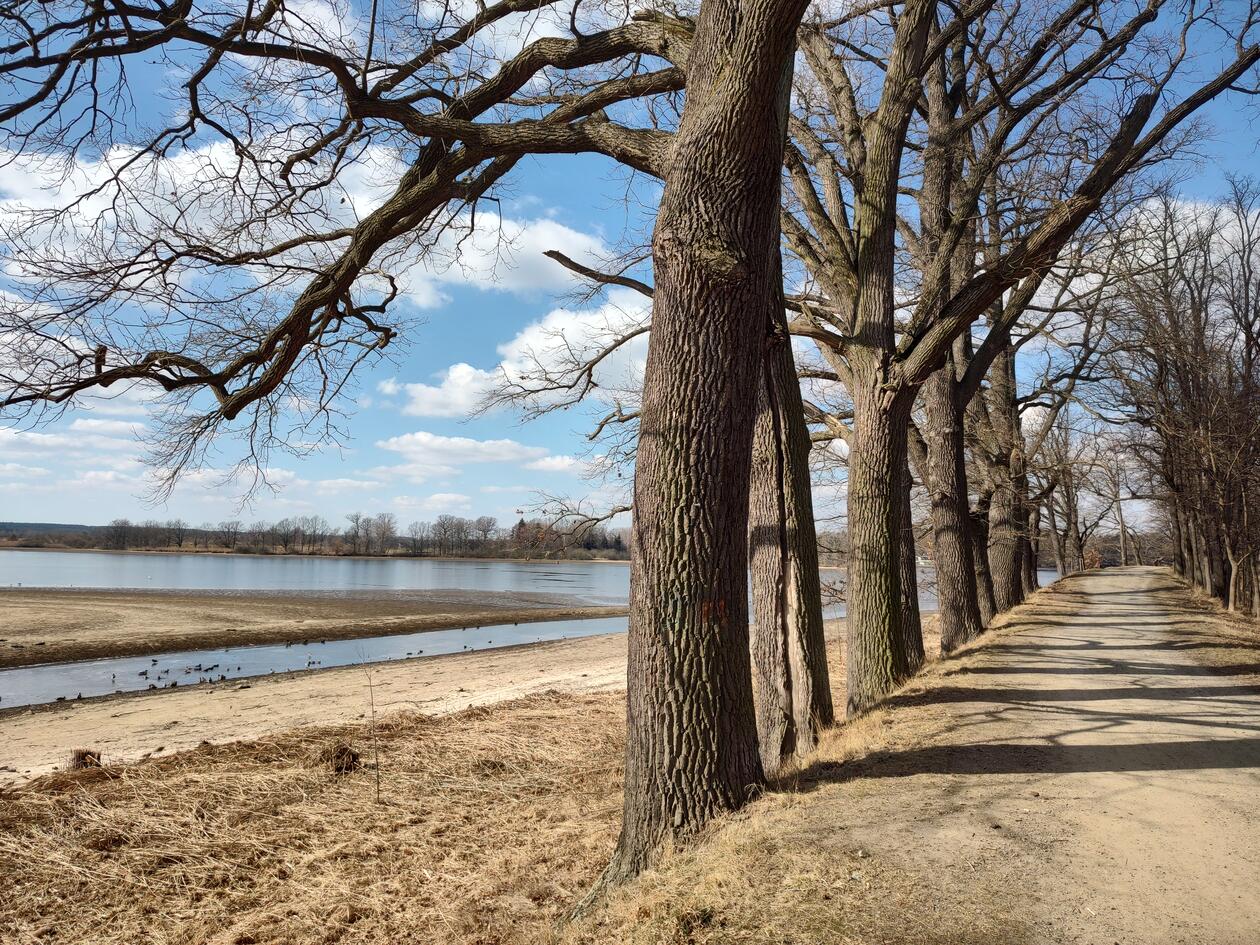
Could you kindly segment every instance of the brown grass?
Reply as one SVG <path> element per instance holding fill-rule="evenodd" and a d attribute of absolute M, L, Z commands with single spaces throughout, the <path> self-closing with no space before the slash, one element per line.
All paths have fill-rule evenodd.
<path fill-rule="evenodd" d="M 817 929 L 875 920 L 907 893 L 905 873 L 842 849 L 831 859 L 805 861 L 784 846 L 778 818 L 790 817 L 815 785 L 794 774 L 699 850 L 674 858 L 586 923 L 564 927 L 562 918 L 598 875 L 615 842 L 621 807 L 624 695 L 547 694 L 440 718 L 399 713 L 378 722 L 383 803 L 374 803 L 374 772 L 368 766 L 335 776 L 329 768 L 336 747 L 369 743 L 366 725 L 304 730 L 248 743 L 213 746 L 128 766 L 56 773 L 0 797 L 0 942 L 255 945 L 266 943 L 463 943 L 467 945 L 572 942 L 805 942 L 787 933 L 771 938 L 753 936 L 754 916 L 788 922 L 805 895 Z M 889 744 L 888 713 L 877 712 L 829 733 L 815 763 L 837 766 Z M 833 682 L 842 690 L 844 661 L 832 647 Z"/>
<path fill-rule="evenodd" d="M 0 797 L 0 942 L 233 943 L 432 942 L 501 943 L 548 940 L 552 925 L 595 875 L 610 851 L 620 810 L 621 700 L 616 694 L 573 697 L 550 694 L 439 719 L 398 714 L 379 723 L 384 804 L 373 803 L 373 774 L 365 769 L 338 776 L 309 762 L 322 745 L 363 734 L 349 727 L 204 749 L 122 768 L 60 773 Z"/>
<path fill-rule="evenodd" d="M 847 836 L 846 826 L 872 812 L 864 805 L 853 805 L 837 789 L 852 775 L 845 766 L 876 752 L 905 750 L 930 737 L 938 720 L 930 716 L 894 726 L 892 712 L 877 710 L 829 732 L 812 757 L 809 772 L 783 777 L 775 790 L 717 826 L 701 844 L 666 856 L 663 863 L 617 894 L 587 920 L 563 930 L 564 945 L 599 945 L 610 941 L 627 945 L 859 945 L 1015 945 L 1023 939 L 1010 893 L 959 884 L 951 871 L 929 875 L 906 859 L 875 856 Z M 870 789 L 893 791 L 884 784 Z"/>
<path fill-rule="evenodd" d="M 335 740 L 321 746 L 316 753 L 315 757 L 318 764 L 328 769 L 335 774 L 347 774 L 361 767 L 360 753 L 349 741 L 341 740 Z"/>

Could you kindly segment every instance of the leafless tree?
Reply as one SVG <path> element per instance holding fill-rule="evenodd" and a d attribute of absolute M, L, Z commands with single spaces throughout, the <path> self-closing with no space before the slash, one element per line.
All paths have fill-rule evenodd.
<path fill-rule="evenodd" d="M 943 5 L 907 3 L 897 19 L 879 17 L 803 30 L 800 47 L 808 64 L 804 114 L 793 121 L 788 155 L 795 205 L 783 224 L 789 245 L 816 285 L 812 336 L 851 403 L 848 450 L 848 525 L 851 544 L 847 697 L 850 711 L 861 711 L 887 693 L 914 664 L 916 637 L 906 563 L 908 485 L 906 432 L 912 407 L 923 385 L 945 364 L 956 342 L 978 319 L 988 315 L 998 344 L 1012 299 L 1034 295 L 1066 245 L 1120 181 L 1151 159 L 1204 103 L 1246 80 L 1257 60 L 1254 11 L 1245 4 L 1213 8 L 1230 22 L 1236 57 L 1199 85 L 1182 78 L 1193 37 L 1224 25 L 1158 2 L 1126 13 L 1090 3 L 1066 2 L 1037 5 L 982 3 L 948 11 Z M 1009 241 L 987 242 L 977 223 L 1005 203 L 1016 171 L 1047 159 L 1063 181 L 1037 206 L 1024 202 L 1018 232 Z M 918 259 L 908 303 L 899 274 L 900 246 Z M 917 228 L 908 228 L 900 210 L 906 193 L 922 198 Z M 1040 148 L 1047 135 L 1071 137 L 1075 146 L 1061 158 Z"/>
<path fill-rule="evenodd" d="M 1181 202 L 1172 193 L 1150 204 L 1129 220 L 1130 250 L 1124 283 L 1114 292 L 1116 345 L 1114 390 L 1136 424 L 1147 432 L 1142 447 L 1133 454 L 1146 466 L 1162 500 L 1174 540 L 1174 563 L 1181 573 L 1230 608 L 1260 613 L 1260 572 L 1256 560 L 1260 542 L 1255 523 L 1255 492 L 1260 480 L 1260 304 L 1260 192 L 1250 180 L 1234 180 L 1224 201 L 1215 207 Z"/>
<path fill-rule="evenodd" d="M 276 1 L 241 13 L 154 1 L 103 10 L 90 4 L 19 3 L 0 24 L 0 79 L 11 93 L 0 112 L 7 163 L 50 174 L 64 166 L 70 196 L 58 204 L 9 214 L 3 233 L 6 258 L 19 277 L 0 307 L 0 402 L 11 412 L 60 406 L 89 390 L 139 383 L 164 392 L 161 429 L 151 445 L 166 483 L 200 459 L 227 422 L 244 443 L 244 461 L 262 479 L 265 454 L 274 446 L 301 450 L 337 431 L 340 395 L 358 366 L 381 356 L 402 326 L 392 305 L 407 269 L 452 264 L 459 251 L 459 236 L 477 228 L 477 203 L 528 153 L 599 151 L 632 167 L 658 161 L 659 136 L 646 100 L 680 89 L 690 26 L 661 13 L 629 17 L 613 8 L 563 7 L 555 0 L 503 0 L 460 17 L 450 6 L 431 9 L 381 2 L 365 17 L 346 7 L 315 23 L 307 10 Z M 146 57 L 185 77 L 173 107 L 131 79 Z M 132 118 L 132 100 L 161 115 L 153 129 Z M 626 118 L 644 127 L 625 127 L 614 118 L 622 104 Z M 366 177 L 370 195 L 353 190 Z"/>

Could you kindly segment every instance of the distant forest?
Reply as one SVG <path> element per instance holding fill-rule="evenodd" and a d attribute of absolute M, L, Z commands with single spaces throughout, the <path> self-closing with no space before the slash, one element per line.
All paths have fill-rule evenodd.
<path fill-rule="evenodd" d="M 431 521 L 416 521 L 401 527 L 394 513 L 355 513 L 345 516 L 345 525 L 340 527 L 317 515 L 288 518 L 276 522 L 231 520 L 194 526 L 181 519 L 133 521 L 122 517 L 102 526 L 43 523 L 0 523 L 0 547 L 67 549 L 170 551 L 253 554 L 460 557 L 552 557 L 574 559 L 628 559 L 628 545 L 623 530 L 596 525 L 579 529 L 567 529 L 540 519 L 524 520 L 503 528 L 493 516 L 470 518 L 444 514 Z"/>
<path fill-rule="evenodd" d="M 182 519 L 134 521 L 122 518 L 97 526 L 75 524 L 0 522 L 0 548 L 74 549 L 120 551 L 170 551 L 275 555 L 369 556 L 603 559 L 629 560 L 627 530 L 587 524 L 582 526 L 522 518 L 509 527 L 501 527 L 495 517 L 438 516 L 434 521 L 415 521 L 401 528 L 392 513 L 347 515 L 341 528 L 316 515 L 250 523 L 234 520 L 192 526 Z M 1165 536 L 1144 530 L 1126 529 L 1127 550 L 1115 531 L 1104 531 L 1105 508 L 1073 536 L 1042 529 L 1030 538 L 1033 564 L 1063 572 L 1131 561 L 1164 564 L 1171 560 L 1172 550 Z M 819 561 L 825 567 L 846 567 L 849 547 L 846 530 L 818 531 Z M 921 564 L 929 564 L 933 552 L 932 533 L 926 521 L 915 522 Z"/>

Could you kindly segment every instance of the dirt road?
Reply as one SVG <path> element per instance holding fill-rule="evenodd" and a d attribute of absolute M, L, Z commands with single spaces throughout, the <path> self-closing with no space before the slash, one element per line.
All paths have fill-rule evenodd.
<path fill-rule="evenodd" d="M 1218 617 L 1186 607 L 1186 592 L 1164 571 L 1133 568 L 1080 575 L 1036 599 L 999 637 L 952 666 L 947 662 L 927 685 L 894 701 L 889 718 L 920 729 L 914 746 L 878 752 L 852 767 L 832 801 L 862 810 L 844 840 L 902 864 L 974 907 L 1008 915 L 1008 941 L 1091 943 L 1237 945 L 1260 942 L 1260 672 L 1257 636 L 1231 636 Z M 956 941 L 975 940 L 960 927 Z"/>

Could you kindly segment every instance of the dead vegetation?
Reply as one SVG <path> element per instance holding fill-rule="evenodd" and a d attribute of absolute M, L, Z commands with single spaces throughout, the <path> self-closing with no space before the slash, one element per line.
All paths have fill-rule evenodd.
<path fill-rule="evenodd" d="M 371 738 L 367 725 L 305 730 L 252 742 L 213 746 L 133 765 L 58 772 L 0 796 L 0 942 L 29 945 L 63 942 L 138 945 L 309 945 L 332 943 L 460 943 L 464 945 L 622 941 L 664 943 L 815 941 L 757 932 L 809 902 L 796 928 L 860 930 L 915 890 L 917 880 L 890 864 L 851 861 L 862 857 L 842 845 L 808 863 L 773 836 L 824 774 L 912 733 L 878 712 L 830 733 L 810 771 L 794 773 L 701 848 L 671 862 L 582 924 L 566 926 L 560 921 L 605 865 L 620 826 L 624 694 L 569 695 L 552 693 L 438 718 L 396 713 L 377 722 L 383 803 L 374 803 L 375 766 L 348 758 Z M 832 647 L 832 678 L 843 679 L 843 661 Z"/>
<path fill-rule="evenodd" d="M 342 739 L 336 739 L 320 747 L 316 753 L 316 760 L 318 764 L 330 770 L 335 774 L 347 774 L 361 767 L 360 754 L 349 741 Z"/>
<path fill-rule="evenodd" d="M 490 943 L 546 940 L 555 921 L 602 866 L 615 837 L 620 807 L 623 697 L 546 695 L 438 719 L 399 714 L 378 722 L 384 803 L 373 803 L 373 772 L 362 768 L 337 776 L 311 757 L 363 734 L 351 726 L 202 749 L 131 766 L 58 773 L 0 796 L 0 941 L 7 943 L 216 943 L 448 942 Z"/>

